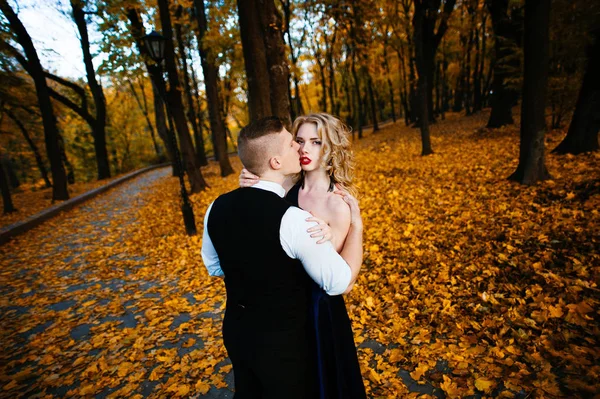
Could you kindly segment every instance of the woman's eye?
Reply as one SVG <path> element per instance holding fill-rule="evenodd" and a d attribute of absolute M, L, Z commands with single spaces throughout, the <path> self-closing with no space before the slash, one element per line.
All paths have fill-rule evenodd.
<path fill-rule="evenodd" d="M 317 145 L 321 145 L 323 143 L 320 141 L 315 141 L 313 142 Z"/>

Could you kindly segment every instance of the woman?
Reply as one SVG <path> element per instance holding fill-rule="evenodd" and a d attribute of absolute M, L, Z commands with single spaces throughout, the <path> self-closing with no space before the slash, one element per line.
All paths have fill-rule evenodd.
<path fill-rule="evenodd" d="M 295 183 L 289 182 L 287 189 L 292 185 L 285 198 L 294 205 L 310 212 L 319 225 L 309 230 L 315 236 L 323 236 L 319 242 L 329 239 L 340 253 L 346 244 L 354 246 L 353 251 L 359 251 L 362 258 L 362 242 L 345 242 L 351 227 L 362 231 L 362 222 L 356 199 L 353 195 L 355 191 L 352 181 L 352 159 L 349 145 L 348 130 L 339 119 L 324 113 L 319 113 L 298 117 L 293 124 L 292 134 L 300 145 L 300 159 L 302 170 Z M 316 335 L 320 399 L 343 399 L 366 398 L 355 347 L 351 325 L 342 296 L 329 296 L 315 283 L 313 283 L 312 294 L 311 319 L 314 323 L 314 330 Z M 240 177 L 240 186 L 250 186 L 258 182 L 258 177 L 244 169 Z"/>

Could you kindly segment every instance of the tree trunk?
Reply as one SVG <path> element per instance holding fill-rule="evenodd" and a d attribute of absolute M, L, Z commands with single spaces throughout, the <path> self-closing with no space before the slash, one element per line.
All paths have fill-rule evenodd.
<path fill-rule="evenodd" d="M 147 106 L 144 93 L 142 93 L 142 98 L 144 98 L 144 104 L 141 103 L 140 97 L 137 93 L 132 81 L 128 79 L 130 90 L 135 99 L 137 104 L 139 108 L 142 112 L 147 125 L 148 131 L 150 132 L 152 140 L 156 155 L 160 158 L 162 155 L 161 150 L 156 139 L 155 131 L 149 117 L 148 112 Z M 140 82 L 140 88 L 143 88 L 143 86 Z"/>
<path fill-rule="evenodd" d="M 481 35 L 479 34 L 480 30 L 476 30 L 475 42 L 476 46 L 475 66 L 473 78 L 473 111 L 476 112 L 481 111 L 482 107 L 482 93 L 481 82 L 484 68 L 486 32 L 485 30 L 486 24 L 486 17 L 484 13 L 482 18 Z"/>
<path fill-rule="evenodd" d="M 95 108 L 95 122 L 92 127 L 93 131 L 95 155 L 96 156 L 98 180 L 110 178 L 110 165 L 108 157 L 106 138 L 106 102 L 102 87 L 98 84 L 90 50 L 90 46 L 85 18 L 85 13 L 83 9 L 84 4 L 82 0 L 72 0 L 71 3 L 73 14 L 73 18 L 78 29 L 88 84 L 94 100 Z"/>
<path fill-rule="evenodd" d="M 259 9 L 257 0 L 237 0 L 240 31 L 244 57 L 246 74 L 248 87 L 248 105 L 250 122 L 254 121 L 261 118 L 273 115 L 271 106 L 269 70 L 267 65 L 265 44 L 263 38 L 263 34 L 259 14 L 264 11 Z"/>
<path fill-rule="evenodd" d="M 194 138 L 195 138 L 195 155 L 198 166 L 208 166 L 208 161 L 204 151 L 204 147 L 198 148 L 198 138 L 201 137 L 201 128 L 198 126 L 194 104 L 187 61 L 186 48 L 183 37 L 181 25 L 179 22 L 175 24 L 176 39 L 178 44 L 179 54 L 182 64 L 182 73 L 184 84 L 184 89 L 186 97 L 187 107 L 187 118 L 191 125 Z M 179 5 L 177 14 L 181 14 L 183 8 Z M 176 15 L 176 20 L 179 20 L 180 15 Z"/>
<path fill-rule="evenodd" d="M 266 59 L 268 70 L 271 106 L 271 110 L 274 115 L 280 118 L 283 123 L 291 129 L 291 123 L 288 85 L 289 77 L 289 66 L 286 53 L 286 47 L 281 34 L 283 26 L 281 16 L 275 4 L 274 0 L 256 0 L 258 14 L 261 19 Z"/>
<path fill-rule="evenodd" d="M 198 86 L 198 81 L 194 70 L 192 67 L 191 74 L 194 96 L 193 96 L 196 112 L 195 118 L 197 118 L 198 132 L 198 136 L 194 137 L 195 142 L 196 146 L 196 158 L 199 160 L 206 159 L 206 154 L 204 140 L 204 114 L 202 109 L 201 100 L 200 94 Z M 200 165 L 205 166 L 201 162 Z"/>
<path fill-rule="evenodd" d="M 219 95 L 218 68 L 214 59 L 209 58 L 208 49 L 204 42 L 204 37 L 208 29 L 206 15 L 203 0 L 194 0 L 196 18 L 198 25 L 198 30 L 197 34 L 198 38 L 200 56 L 203 70 L 211 130 L 213 135 L 213 142 L 215 150 L 215 155 L 219 163 L 222 177 L 228 176 L 234 172 L 229 160 L 227 152 L 227 140 L 225 124 L 221 112 L 222 108 L 221 99 Z"/>
<path fill-rule="evenodd" d="M 410 122 L 410 112 L 408 98 L 408 93 L 407 86 L 408 82 L 405 63 L 405 60 L 401 52 L 402 46 L 401 44 L 397 51 L 398 59 L 400 66 L 401 74 L 402 78 L 401 93 L 400 93 L 403 110 L 405 126 L 408 126 Z"/>
<path fill-rule="evenodd" d="M 337 92 L 334 69 L 334 58 L 333 54 L 337 37 L 337 25 L 334 25 L 334 30 L 331 41 L 325 41 L 326 49 L 326 67 L 328 72 L 329 84 L 328 88 L 330 104 L 330 108 L 329 112 L 334 115 L 337 115 L 336 109 L 338 108 L 337 105 L 338 101 L 337 96 Z"/>
<path fill-rule="evenodd" d="M 466 59 L 464 77 L 465 86 L 464 87 L 464 99 L 466 114 L 468 116 L 472 114 L 471 99 L 473 98 L 470 81 L 471 79 L 471 50 L 473 42 L 473 32 L 471 29 L 469 36 L 466 52 Z"/>
<path fill-rule="evenodd" d="M 447 76 L 448 62 L 446 58 L 446 52 L 443 44 L 442 46 L 442 58 L 440 70 L 441 90 L 441 106 L 440 110 L 442 119 L 445 119 L 445 114 L 449 109 L 449 102 L 448 97 L 449 99 Z"/>
<path fill-rule="evenodd" d="M 347 125 L 352 125 L 351 121 L 353 121 L 354 114 L 353 105 L 354 104 L 352 95 L 350 89 L 350 83 L 349 85 L 350 80 L 348 68 L 347 63 L 343 69 L 342 76 L 342 90 L 345 95 L 346 105 L 346 110 L 348 113 L 346 120 Z M 354 136 L 354 129 L 352 133 Z"/>
<path fill-rule="evenodd" d="M 562 154 L 569 153 L 574 154 L 578 154 L 591 151 L 597 151 L 599 148 L 598 137 L 600 129 L 600 76 L 598 72 L 600 69 L 600 30 L 598 27 L 592 34 L 595 43 L 588 48 L 588 59 L 586 68 L 575 109 L 566 137 L 563 140 L 552 152 Z"/>
<path fill-rule="evenodd" d="M 414 39 L 417 71 L 419 75 L 418 84 L 418 94 L 419 104 L 418 108 L 419 114 L 419 121 L 421 133 L 422 149 L 422 156 L 428 155 L 433 153 L 431 145 L 429 126 L 428 88 L 428 71 L 426 70 L 428 62 L 425 57 L 426 47 L 424 40 L 424 23 L 426 10 L 421 2 L 415 1 L 415 8 L 413 17 Z"/>
<path fill-rule="evenodd" d="M 394 91 L 392 81 L 390 77 L 389 63 L 387 58 L 387 43 L 384 43 L 383 52 L 383 64 L 387 82 L 388 83 L 389 99 L 391 107 L 391 114 L 394 124 L 396 121 L 395 105 L 394 96 Z M 387 35 L 386 38 L 387 40 Z"/>
<path fill-rule="evenodd" d="M 52 186 L 48 176 L 48 172 L 47 171 L 40 153 L 38 149 L 21 120 L 17 118 L 15 114 L 11 110 L 7 109 L 5 110 L 7 114 L 14 122 L 18 126 L 30 148 L 34 154 L 35 160 L 41 175 L 45 183 L 45 187 L 48 188 Z"/>
<path fill-rule="evenodd" d="M 525 5 L 524 60 L 524 73 L 520 137 L 521 137 L 518 169 L 508 178 L 524 184 L 529 185 L 550 178 L 545 163 L 545 110 L 547 91 L 549 52 L 549 34 L 550 0 L 526 0 Z"/>
<path fill-rule="evenodd" d="M 193 143 L 190 134 L 184 110 L 181 94 L 181 87 L 175 60 L 175 56 L 173 44 L 173 36 L 169 10 L 168 0 L 158 0 L 160 19 L 163 31 L 163 35 L 167 38 L 165 45 L 165 62 L 169 79 L 169 89 L 167 93 L 167 102 L 173 117 L 176 130 L 179 138 L 182 156 L 192 193 L 196 193 L 205 189 L 207 185 L 202 175 L 196 162 Z"/>
<path fill-rule="evenodd" d="M 9 185 L 11 189 L 16 189 L 20 186 L 20 182 L 14 167 L 14 163 L 12 159 L 8 156 L 0 156 L 0 162 L 2 162 L 4 168 L 5 174 L 8 180 Z"/>
<path fill-rule="evenodd" d="M 409 63 L 409 83 L 410 81 L 409 96 L 410 120 L 411 123 L 416 123 L 420 113 L 419 113 L 418 109 L 419 107 L 417 95 L 417 80 L 415 68 L 415 57 L 413 56 L 414 50 L 414 44 L 413 46 L 413 51 L 411 51 L 411 55 Z"/>
<path fill-rule="evenodd" d="M 70 184 L 74 184 L 75 180 L 74 169 L 67 156 L 65 149 L 64 141 L 63 137 L 59 133 L 59 142 L 60 156 L 62 161 L 65 166 L 67 173 L 67 183 Z"/>
<path fill-rule="evenodd" d="M 175 155 L 170 138 L 170 134 L 175 132 L 169 132 L 167 124 L 165 109 L 165 105 L 159 90 L 153 82 L 152 86 L 153 92 L 153 97 L 155 121 L 157 132 L 163 143 L 167 151 L 168 158 L 172 165 L 172 176 L 177 177 L 177 171 L 175 165 Z"/>
<path fill-rule="evenodd" d="M 288 44 L 290 48 L 290 56 L 294 70 L 297 70 L 298 57 L 296 54 L 293 44 L 291 35 L 289 30 L 291 17 L 290 0 L 285 1 L 281 1 L 282 6 L 284 13 L 284 18 L 285 22 L 284 27 L 284 33 L 288 38 Z M 299 79 L 296 73 L 294 73 L 293 78 L 295 92 L 295 96 L 293 98 L 293 107 L 291 107 L 292 117 L 294 119 L 298 116 L 303 115 L 304 113 L 299 85 Z M 302 44 L 306 35 L 306 29 L 303 28 L 300 44 Z M 291 87 L 289 87 L 290 97 L 292 102 Z"/>
<path fill-rule="evenodd" d="M 434 110 L 433 95 L 434 83 L 435 60 L 435 56 L 436 50 L 432 50 L 433 54 L 430 55 L 431 51 L 425 51 L 425 71 L 427 79 L 426 91 L 427 97 L 428 115 L 430 123 L 434 123 L 436 122 Z"/>
<path fill-rule="evenodd" d="M 152 83 L 155 120 L 157 131 L 167 151 L 168 157 L 172 164 L 172 175 L 177 177 L 177 170 L 175 164 L 175 154 L 166 120 L 164 99 L 161 93 L 165 93 L 166 89 L 164 80 L 161 69 L 158 65 L 150 62 L 150 58 L 147 49 L 142 41 L 144 34 L 144 30 L 141 18 L 139 14 L 139 4 L 133 3 L 126 10 L 126 15 L 130 23 L 130 30 L 139 53 L 143 56 L 145 65 Z"/>
<path fill-rule="evenodd" d="M 444 2 L 442 11 L 439 8 L 442 3 L 438 0 L 415 0 L 415 14 L 419 7 L 422 20 L 420 23 L 422 27 L 421 38 L 422 36 L 422 52 L 421 59 L 422 63 L 419 73 L 419 79 L 421 79 L 421 74 L 426 74 L 427 83 L 426 87 L 428 111 L 427 113 L 431 122 L 435 121 L 433 113 L 433 86 L 435 62 L 435 56 L 440 42 L 448 28 L 448 19 L 454 8 L 456 0 L 448 0 Z M 435 30 L 436 24 L 439 28 Z M 439 17 L 439 23 L 436 21 Z"/>
<path fill-rule="evenodd" d="M 322 91 L 321 89 L 321 97 L 320 106 L 321 112 L 327 112 L 327 103 L 328 105 L 327 96 L 327 84 L 326 80 L 325 67 L 321 59 L 321 53 L 319 47 L 318 49 L 318 44 L 315 44 L 316 48 L 315 54 L 313 55 L 319 69 L 319 74 Z"/>
<path fill-rule="evenodd" d="M 356 129 L 358 130 L 358 137 L 360 140 L 363 136 L 363 131 L 364 119 L 363 108 L 361 102 L 360 87 L 360 83 L 358 75 L 356 71 L 355 62 L 355 54 L 353 48 L 352 53 L 352 58 L 351 69 L 353 77 L 354 87 L 353 85 L 354 92 L 353 97 L 354 95 L 355 111 L 356 111 L 354 124 Z"/>
<path fill-rule="evenodd" d="M 4 214 L 11 213 L 17 211 L 13 204 L 9 185 L 7 177 L 3 167 L 2 162 L 0 162 L 0 187 L 2 195 L 3 201 L 3 210 Z"/>
<path fill-rule="evenodd" d="M 50 162 L 53 185 L 52 196 L 52 200 L 65 200 L 69 198 L 67 187 L 67 177 L 61 160 L 58 128 L 44 73 L 37 53 L 30 36 L 23 25 L 6 0 L 0 0 L 0 9 L 8 21 L 12 30 L 16 34 L 16 39 L 23 48 L 28 61 L 28 70 L 35 84 L 39 104 L 43 122 L 46 148 L 48 158 Z"/>
<path fill-rule="evenodd" d="M 515 56 L 513 47 L 516 45 L 516 38 L 517 32 L 511 20 L 508 15 L 508 10 L 509 0 L 487 0 L 487 5 L 489 9 L 492 20 L 492 25 L 495 37 L 495 60 L 492 85 L 492 93 L 490 98 L 491 112 L 487 127 L 490 128 L 496 128 L 513 123 L 512 108 L 515 105 L 518 98 L 518 92 L 508 86 L 507 80 L 511 77 L 511 72 L 518 67 L 518 61 Z"/>
<path fill-rule="evenodd" d="M 367 79 L 367 87 L 369 95 L 369 99 L 371 115 L 372 122 L 373 128 L 373 133 L 377 132 L 379 129 L 377 118 L 376 108 L 376 104 L 373 87 L 372 79 L 365 67 L 365 72 Z"/>
<path fill-rule="evenodd" d="M 435 76 L 434 86 L 435 92 L 435 107 L 433 112 L 437 115 L 441 114 L 441 60 L 436 62 L 434 77 Z"/>

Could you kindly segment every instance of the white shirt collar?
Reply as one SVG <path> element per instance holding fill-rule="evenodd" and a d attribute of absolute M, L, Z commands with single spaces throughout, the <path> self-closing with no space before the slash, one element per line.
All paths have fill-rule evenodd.
<path fill-rule="evenodd" d="M 285 189 L 279 184 L 274 182 L 263 180 L 259 180 L 259 182 L 253 185 L 252 188 L 256 188 L 261 189 L 272 192 L 278 195 L 282 198 L 285 196 Z"/>

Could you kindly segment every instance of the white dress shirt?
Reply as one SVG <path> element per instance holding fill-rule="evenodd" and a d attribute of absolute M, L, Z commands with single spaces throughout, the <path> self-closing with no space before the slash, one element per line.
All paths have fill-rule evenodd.
<path fill-rule="evenodd" d="M 286 254 L 291 258 L 300 260 L 307 274 L 326 292 L 330 295 L 340 295 L 347 289 L 351 279 L 351 269 L 341 256 L 337 253 L 330 241 L 317 245 L 318 238 L 312 238 L 306 230 L 315 225 L 315 222 L 309 222 L 305 220 L 313 215 L 294 206 L 290 206 L 282 218 L 280 228 L 280 243 Z M 224 276 L 223 271 L 220 266 L 219 258 L 208 232 L 207 225 L 208 219 L 213 203 L 211 203 L 207 210 L 204 220 L 204 228 L 201 255 L 210 276 Z M 279 184 L 268 181 L 261 180 L 251 188 L 274 192 L 283 198 L 286 190 Z"/>

